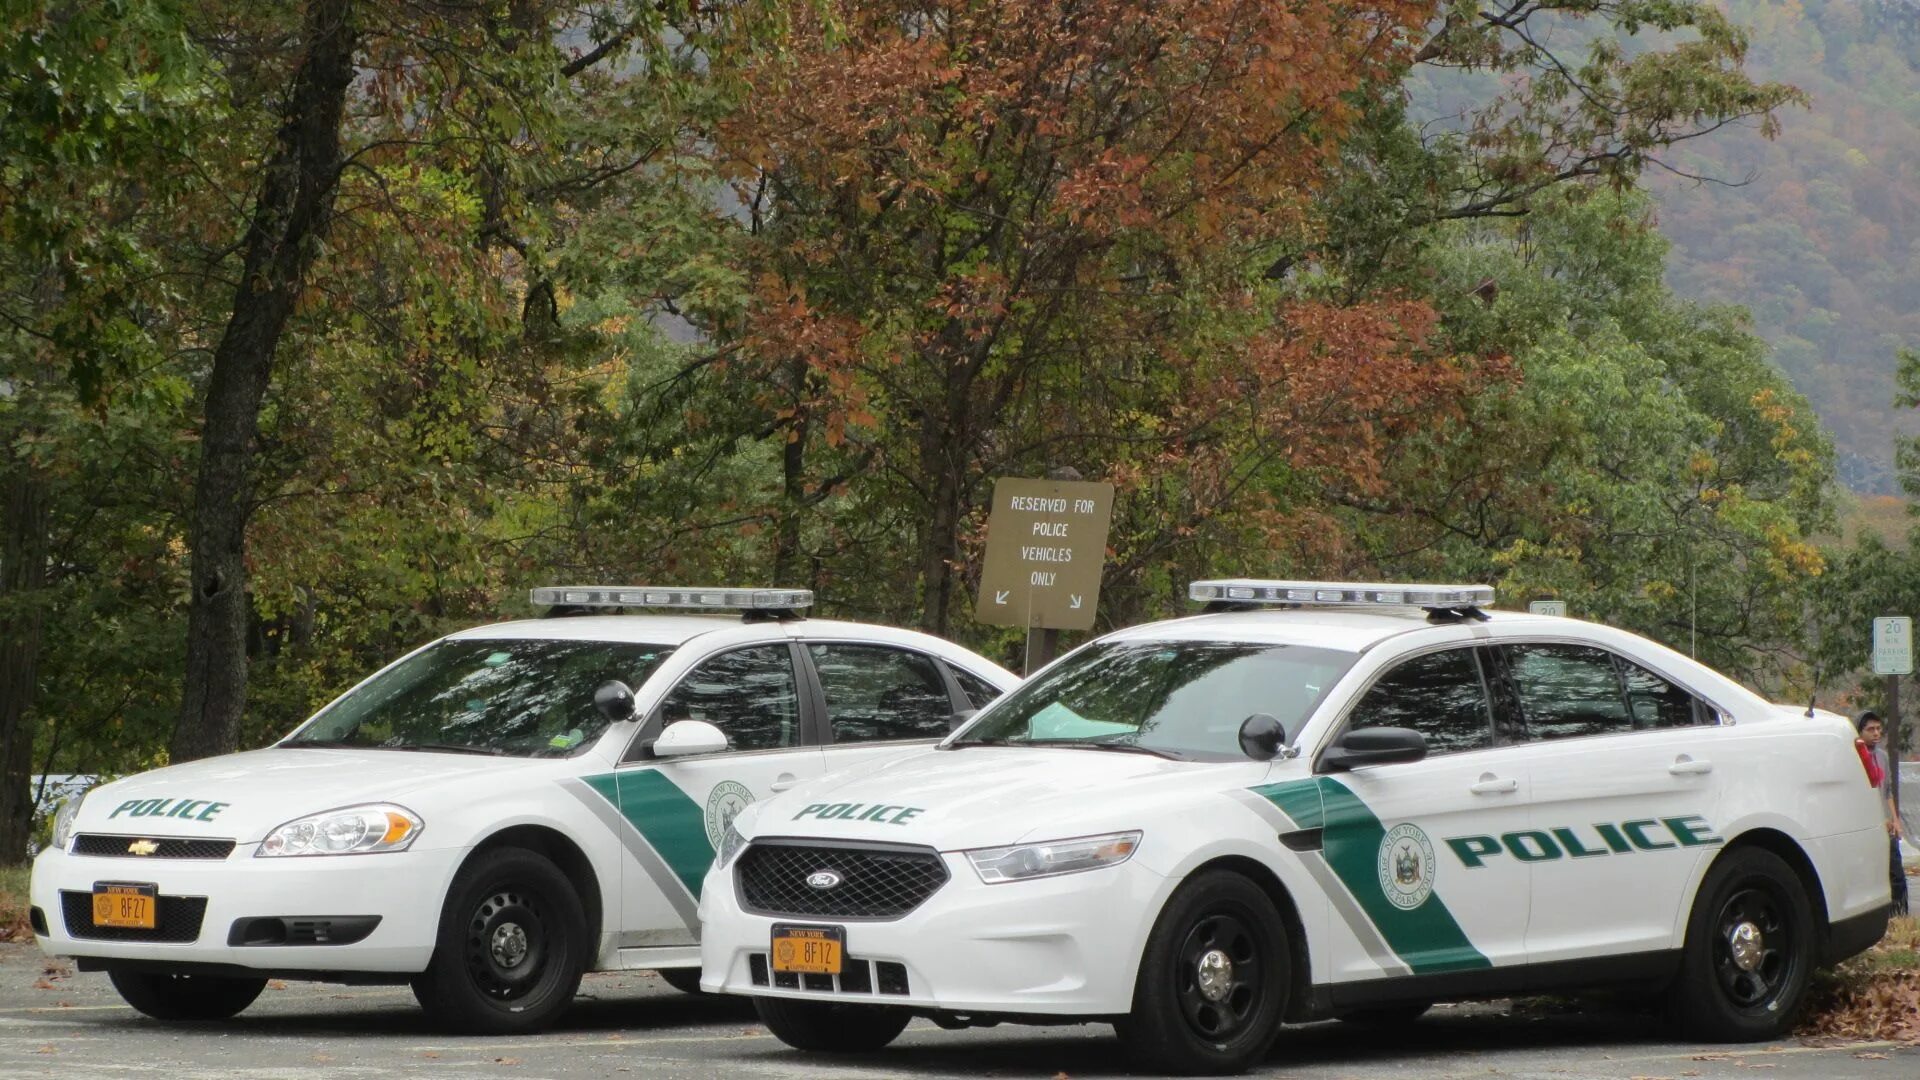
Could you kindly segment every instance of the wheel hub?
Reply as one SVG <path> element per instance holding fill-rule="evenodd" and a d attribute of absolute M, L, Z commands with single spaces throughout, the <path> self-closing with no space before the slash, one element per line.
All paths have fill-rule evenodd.
<path fill-rule="evenodd" d="M 1233 962 L 1225 952 L 1219 949 L 1211 949 L 1203 954 L 1198 961 L 1196 972 L 1196 984 L 1202 996 L 1208 1001 L 1217 1002 L 1226 998 L 1233 986 Z"/>
<path fill-rule="evenodd" d="M 513 969 L 525 960 L 529 950 L 526 932 L 517 922 L 502 922 L 495 927 L 490 938 L 489 949 L 493 960 L 503 969 Z"/>
<path fill-rule="evenodd" d="M 1754 922 L 1742 921 L 1735 926 L 1729 936 L 1729 945 L 1732 962 L 1742 971 L 1753 972 L 1759 967 L 1765 955 L 1765 944 L 1763 932 Z"/>

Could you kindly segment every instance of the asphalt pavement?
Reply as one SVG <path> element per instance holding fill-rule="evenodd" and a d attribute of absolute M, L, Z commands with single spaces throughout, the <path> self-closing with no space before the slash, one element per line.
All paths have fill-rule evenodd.
<path fill-rule="evenodd" d="M 366 988 L 276 982 L 240 1018 L 220 1024 L 170 1026 L 146 1019 L 121 1003 L 102 974 L 78 974 L 27 945 L 0 945 L 0 1077 L 71 1079 L 136 1075 L 157 1080 L 218 1076 L 281 1080 L 298 1078 L 497 1077 L 507 1080 L 604 1077 L 831 1077 L 986 1076 L 1064 1078 L 1129 1075 L 1124 1054 L 1106 1026 L 1008 1027 L 949 1032 L 919 1020 L 886 1052 L 861 1058 L 825 1058 L 792 1052 L 765 1032 L 746 1001 L 682 995 L 647 973 L 590 975 L 576 1006 L 559 1029 L 536 1037 L 492 1039 L 444 1035 L 430 1028 L 405 988 Z M 1256 1076 L 1313 1078 L 1666 1078 L 1870 1079 L 1920 1076 L 1920 1049 L 1872 1042 L 1813 1046 L 1797 1041 L 1730 1047 L 1677 1044 L 1654 1018 L 1634 1012 L 1532 1003 L 1439 1007 L 1416 1024 L 1387 1032 L 1331 1023 L 1288 1029 Z"/>

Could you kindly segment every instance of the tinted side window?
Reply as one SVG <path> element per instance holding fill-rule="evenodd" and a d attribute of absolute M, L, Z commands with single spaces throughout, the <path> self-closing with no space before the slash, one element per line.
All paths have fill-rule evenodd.
<path fill-rule="evenodd" d="M 1504 647 L 1508 676 L 1518 696 L 1530 737 L 1543 740 L 1632 731 L 1634 722 L 1625 705 L 1620 679 L 1610 652 L 1590 646 L 1540 643 Z"/>
<path fill-rule="evenodd" d="M 790 653 L 786 644 L 740 649 L 711 658 L 690 672 L 667 696 L 660 707 L 664 725 L 689 718 L 713 724 L 727 735 L 732 750 L 757 750 L 796 746 L 799 742 L 798 697 Z"/>
<path fill-rule="evenodd" d="M 1697 705 L 1696 700 L 1689 692 L 1657 675 L 1622 658 L 1617 658 L 1624 678 L 1636 728 L 1668 728 L 1692 726 L 1706 721 L 1708 710 Z"/>
<path fill-rule="evenodd" d="M 899 649 L 861 645 L 816 644 L 808 646 L 825 697 L 833 742 L 845 742 L 940 737 L 947 734 L 953 709 L 950 696 L 935 664 L 923 655 Z"/>
<path fill-rule="evenodd" d="M 1349 717 L 1349 729 L 1386 726 L 1410 728 L 1426 736 L 1430 755 L 1486 748 L 1493 744 L 1490 711 L 1478 663 L 1471 649 L 1454 649 L 1414 657 L 1389 670 L 1362 698 Z"/>
<path fill-rule="evenodd" d="M 978 710 L 1001 695 L 1001 691 L 992 684 L 957 667 L 949 664 L 949 668 L 972 707 Z"/>

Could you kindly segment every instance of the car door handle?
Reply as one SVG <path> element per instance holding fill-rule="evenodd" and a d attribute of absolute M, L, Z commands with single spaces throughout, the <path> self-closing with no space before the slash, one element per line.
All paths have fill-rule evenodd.
<path fill-rule="evenodd" d="M 783 792 L 795 786 L 798 782 L 798 778 L 793 774 L 781 774 L 769 785 L 772 792 Z"/>
<path fill-rule="evenodd" d="M 1668 768 L 1669 773 L 1675 775 L 1702 775 L 1710 773 L 1713 768 L 1712 763 L 1707 760 L 1697 760 L 1683 754 L 1678 757 Z"/>
<path fill-rule="evenodd" d="M 1512 793 L 1518 790 L 1518 780 L 1514 778 L 1501 778 L 1489 773 L 1482 776 L 1477 783 L 1471 784 L 1469 790 L 1475 794 L 1497 794 Z"/>

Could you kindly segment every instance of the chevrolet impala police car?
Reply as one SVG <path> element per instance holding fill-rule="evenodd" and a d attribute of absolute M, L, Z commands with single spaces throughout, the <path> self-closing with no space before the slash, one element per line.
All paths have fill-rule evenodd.
<path fill-rule="evenodd" d="M 424 646 L 368 678 L 271 748 L 178 765 L 108 783 L 61 808 L 50 847 L 33 865 L 31 922 L 41 948 L 107 974 L 129 1004 L 160 1019 L 223 1019 L 251 1004 L 269 977 L 409 983 L 430 1014 L 459 1030 L 530 1031 L 550 1021 L 571 1001 L 583 970 L 658 969 L 677 988 L 697 990 L 696 898 L 727 821 L 743 807 L 838 767 L 906 750 L 901 741 L 945 736 L 955 715 L 976 708 L 1018 682 L 1009 672 L 954 644 L 905 629 L 800 618 L 812 595 L 804 590 L 579 587 L 534 590 L 533 601 L 574 617 L 508 622 L 464 631 Z M 691 609 L 672 614 L 592 614 L 600 608 Z"/>
<path fill-rule="evenodd" d="M 915 1013 L 944 1024 L 1111 1021 L 1144 1068 L 1195 1073 L 1240 1071 L 1266 1054 L 1282 1022 L 1334 1017 L 1375 1022 L 1411 1021 L 1435 1001 L 1611 985 L 1659 991 L 1697 1037 L 1736 1040 L 1775 1036 L 1791 1023 L 1815 966 L 1854 954 L 1881 937 L 1887 916 L 1886 835 L 1850 728 L 1839 716 L 1774 706 L 1697 662 L 1632 634 L 1576 620 L 1490 611 L 1491 588 L 1231 580 L 1192 585 L 1211 613 L 1111 633 L 1058 660 L 936 747 L 843 772 L 747 808 L 725 835 L 701 899 L 703 988 L 753 996 L 769 1030 L 799 1049 L 850 1051 L 883 1047 Z"/>

